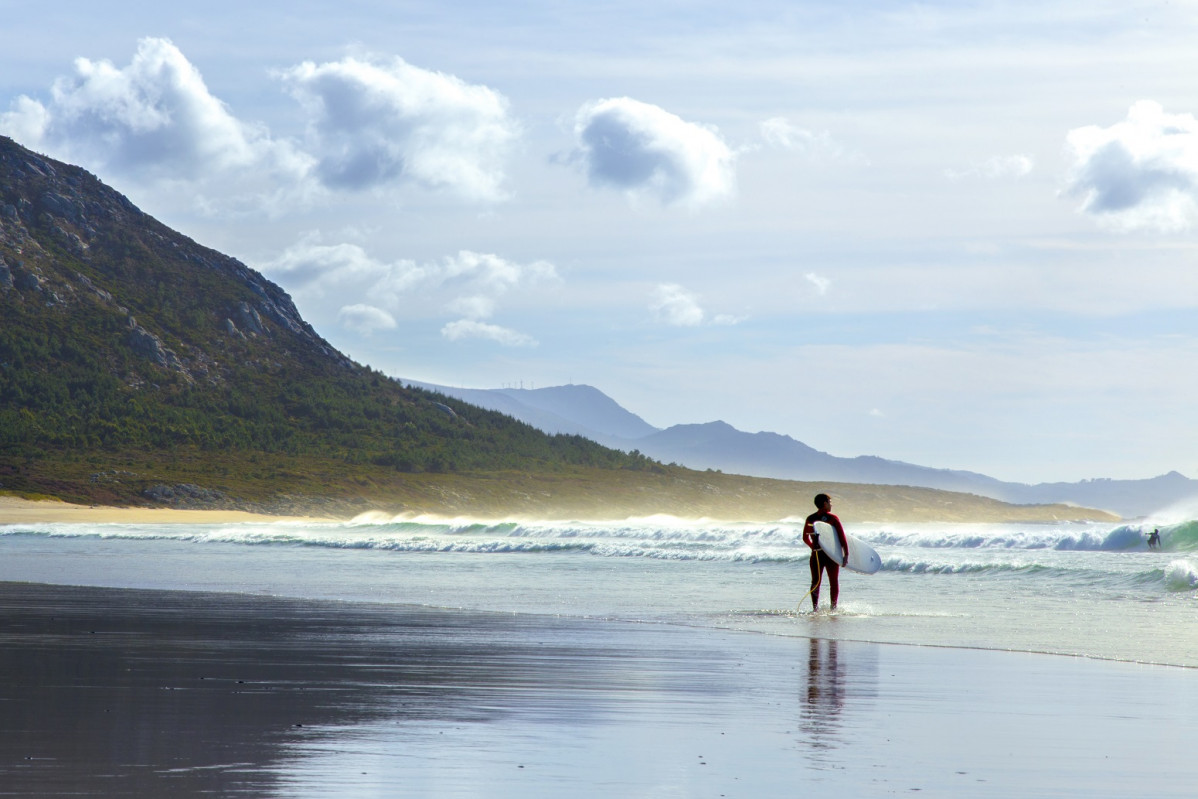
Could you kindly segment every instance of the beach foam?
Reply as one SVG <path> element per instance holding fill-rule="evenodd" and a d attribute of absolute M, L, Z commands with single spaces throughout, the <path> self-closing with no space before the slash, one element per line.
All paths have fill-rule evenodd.
<path fill-rule="evenodd" d="M 1164 572 L 1164 580 L 1169 589 L 1175 591 L 1189 591 L 1198 588 L 1198 568 L 1192 562 L 1185 560 L 1174 560 L 1168 564 Z"/>
<path fill-rule="evenodd" d="M 415 519 L 381 515 L 337 523 L 289 522 L 222 524 L 12 524 L 0 526 L 0 579 L 256 593 L 352 601 L 371 600 L 482 610 L 617 619 L 696 626 L 726 626 L 731 616 L 742 629 L 788 637 L 805 631 L 781 616 L 734 616 L 737 608 L 795 609 L 808 590 L 810 550 L 801 542 L 801 523 L 743 524 L 685 522 L 671 517 L 601 523 Z M 1181 552 L 1127 548 L 1130 526 L 1089 524 L 933 525 L 860 525 L 850 531 L 875 545 L 884 559 L 878 575 L 841 574 L 841 607 L 869 609 L 842 615 L 833 633 L 840 638 L 1046 652 L 1198 666 L 1198 654 L 1187 644 L 1198 580 Z"/>

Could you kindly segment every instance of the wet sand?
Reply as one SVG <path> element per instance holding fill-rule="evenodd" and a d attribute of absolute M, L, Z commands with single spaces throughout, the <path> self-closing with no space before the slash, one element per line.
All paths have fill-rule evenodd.
<path fill-rule="evenodd" d="M 668 626 L 246 596 L 0 583 L 0 795 L 18 796 L 483 797 L 631 796 L 762 797 L 820 794 L 848 796 L 1192 796 L 1198 782 L 1198 671 L 1026 654 L 811 640 Z"/>

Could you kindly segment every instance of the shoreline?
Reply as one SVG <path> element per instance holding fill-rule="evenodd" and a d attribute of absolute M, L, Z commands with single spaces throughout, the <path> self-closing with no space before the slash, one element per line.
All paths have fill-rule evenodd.
<path fill-rule="evenodd" d="M 126 507 L 75 504 L 52 500 L 29 500 L 13 497 L 0 496 L 0 524 L 31 523 L 90 523 L 145 524 L 169 523 L 174 524 L 217 524 L 249 522 L 305 521 L 320 522 L 336 522 L 348 519 L 323 516 L 274 514 L 235 510 Z"/>
<path fill-rule="evenodd" d="M 808 633 L 787 632 L 716 625 L 704 626 L 668 621 L 648 621 L 614 617 L 602 617 L 522 610 L 489 610 L 460 607 L 448 604 L 422 604 L 409 601 L 396 602 L 366 599 L 341 599 L 309 597 L 297 594 L 264 594 L 250 591 L 224 590 L 205 587 L 184 588 L 135 587 L 87 583 L 26 581 L 0 577 L 0 591 L 6 586 L 20 586 L 49 591 L 60 589 L 71 591 L 122 592 L 146 595 L 181 595 L 201 600 L 207 598 L 222 602 L 257 601 L 297 604 L 327 605 L 351 612 L 356 609 L 366 613 L 392 613 L 399 615 L 428 612 L 507 619 L 550 620 L 571 624 L 626 625 L 720 635 L 757 637 L 782 641 L 821 640 L 850 646 L 903 647 L 920 649 L 1051 658 L 1157 669 L 1181 670 L 1198 673 L 1198 665 L 1138 659 L 1108 655 L 1030 648 L 1007 648 L 977 644 L 953 644 L 921 641 L 844 637 L 816 630 Z M 825 620 L 836 621 L 838 616 L 833 613 L 825 615 Z"/>
<path fill-rule="evenodd" d="M 1036 532 L 1021 538 L 1009 529 L 946 532 L 938 529 L 890 532 L 912 545 L 883 550 L 889 567 L 869 578 L 845 575 L 840 614 L 808 614 L 809 557 L 797 538 L 797 526 L 696 529 L 687 522 L 652 519 L 609 525 L 478 524 L 469 520 L 395 519 L 388 517 L 336 523 L 254 521 L 231 524 L 3 524 L 0 539 L 0 580 L 53 584 L 141 588 L 292 597 L 644 621 L 674 621 L 733 630 L 807 634 L 866 642 L 977 647 L 988 651 L 1090 656 L 1114 662 L 1198 666 L 1198 654 L 1186 643 L 1191 626 L 1194 592 L 1169 574 L 1192 575 L 1192 561 L 1180 562 L 1174 553 L 1058 551 Z M 1109 539 L 1106 528 L 1084 533 L 1092 545 Z M 1046 540 L 1077 535 L 1065 527 Z M 980 540 L 997 544 L 975 549 Z M 964 542 L 944 551 L 943 543 Z"/>
<path fill-rule="evenodd" d="M 1189 796 L 1198 773 L 1187 747 L 1198 735 L 1198 684 L 1190 670 L 1045 655 L 766 636 L 720 630 L 359 603 L 139 589 L 84 588 L 0 582 L 0 661 L 8 678 L 0 687 L 0 776 L 13 795 L 241 796 L 484 795 L 497 797 L 654 795 L 752 797 L 831 789 L 863 797 L 913 792 L 956 797 L 1007 795 Z"/>
<path fill-rule="evenodd" d="M 554 515 L 514 512 L 471 513 L 464 509 L 423 510 L 413 507 L 400 509 L 360 504 L 342 514 L 258 511 L 226 509 L 93 505 L 75 504 L 54 499 L 31 500 L 13 496 L 0 495 L 0 524 L 26 523 L 211 524 L 258 522 L 306 521 L 325 523 L 346 522 L 364 514 L 380 513 L 398 516 L 456 519 L 467 518 L 481 520 L 514 519 L 547 522 L 569 519 L 577 521 L 618 521 L 655 515 L 628 508 L 626 516 L 564 512 Z M 1056 517 L 1013 519 L 983 518 L 972 520 L 965 518 L 938 518 L 933 514 L 926 518 L 904 518 L 907 514 L 891 510 L 871 518 L 856 519 L 852 513 L 842 513 L 842 518 L 853 523 L 898 523 L 911 522 L 976 523 L 980 524 L 995 523 L 1056 524 L 1074 521 L 1097 521 L 1105 523 L 1125 522 L 1112 514 L 1108 518 L 1074 519 Z M 800 518 L 791 513 L 773 519 L 731 518 L 700 513 L 693 518 L 662 512 L 680 518 L 732 522 L 782 521 L 788 518 Z"/>

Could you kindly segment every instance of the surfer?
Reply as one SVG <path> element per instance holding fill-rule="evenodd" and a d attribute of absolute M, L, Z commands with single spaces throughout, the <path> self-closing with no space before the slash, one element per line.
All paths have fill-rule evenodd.
<path fill-rule="evenodd" d="M 826 571 L 829 580 L 831 605 L 834 610 L 837 606 L 839 587 L 838 581 L 840 565 L 847 565 L 849 554 L 848 542 L 840 520 L 831 513 L 831 498 L 826 494 L 821 493 L 815 496 L 814 503 L 818 510 L 806 518 L 802 536 L 803 540 L 812 550 L 809 562 L 810 566 L 812 587 L 810 593 L 814 610 L 818 610 L 820 584 L 822 580 L 822 572 Z M 825 522 L 833 527 L 839 540 L 843 554 L 843 564 L 838 564 L 821 549 L 819 543 L 819 536 L 814 527 L 814 522 Z"/>
<path fill-rule="evenodd" d="M 1159 549 L 1161 542 L 1159 531 L 1159 527 L 1152 532 L 1147 541 L 1149 549 Z"/>

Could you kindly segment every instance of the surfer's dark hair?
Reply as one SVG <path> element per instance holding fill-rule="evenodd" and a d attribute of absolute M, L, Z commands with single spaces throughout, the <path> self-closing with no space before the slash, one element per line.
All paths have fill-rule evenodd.
<path fill-rule="evenodd" d="M 817 508 L 821 508 L 825 502 L 830 502 L 830 498 L 829 495 L 822 493 L 816 495 L 814 499 L 814 503 Z"/>

